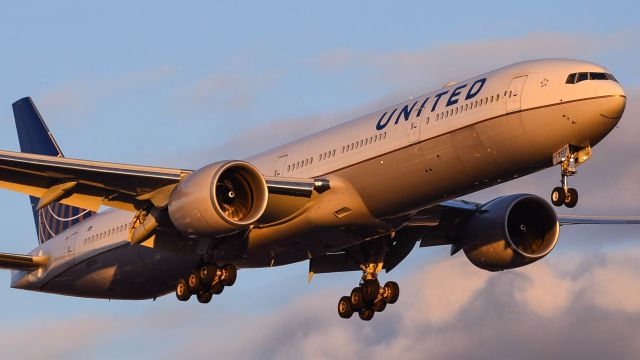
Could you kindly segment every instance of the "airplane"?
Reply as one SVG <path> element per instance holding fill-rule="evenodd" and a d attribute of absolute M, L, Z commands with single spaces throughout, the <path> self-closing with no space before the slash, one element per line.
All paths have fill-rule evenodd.
<path fill-rule="evenodd" d="M 361 270 L 362 276 L 349 295 L 339 298 L 337 315 L 348 319 L 356 313 L 365 322 L 399 299 L 399 285 L 391 280 L 381 285 L 378 274 L 396 268 L 415 247 L 450 246 L 452 256 L 461 250 L 472 264 L 486 271 L 500 271 L 521 267 L 542 259 L 555 248 L 562 224 L 640 224 L 639 217 L 560 216 L 545 199 L 526 193 L 504 195 L 483 204 L 459 200 L 462 196 L 555 166 L 560 169 L 560 185 L 551 191 L 551 204 L 571 208 L 578 204 L 578 191 L 569 186 L 569 179 L 591 156 L 593 147 L 614 129 L 622 117 L 626 103 L 625 90 L 606 68 L 582 60 L 545 59 L 520 62 L 458 82 L 447 82 L 441 88 L 242 160 L 219 160 L 196 170 L 164 168 L 82 160 L 66 158 L 30 97 L 15 101 L 13 109 L 21 152 L 0 151 L 0 187 L 30 195 L 39 245 L 26 255 L 0 253 L 0 267 L 11 270 L 11 288 L 82 297 L 108 299 L 152 299 L 174 292 L 179 301 L 188 301 L 193 295 L 204 304 L 236 282 L 238 269 L 276 267 L 308 260 L 310 282 L 313 275 Z"/>

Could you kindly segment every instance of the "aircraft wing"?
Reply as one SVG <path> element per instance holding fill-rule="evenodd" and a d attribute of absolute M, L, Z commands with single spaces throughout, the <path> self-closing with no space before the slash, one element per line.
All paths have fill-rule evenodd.
<path fill-rule="evenodd" d="M 640 217 L 636 216 L 624 216 L 620 217 L 600 216 L 569 215 L 558 215 L 558 219 L 561 226 L 564 225 L 586 225 L 590 224 L 603 225 L 613 225 L 636 224 L 640 224 Z"/>
<path fill-rule="evenodd" d="M 189 170 L 91 161 L 7 151 L 0 151 L 0 187 L 30 195 L 39 198 L 55 197 L 55 201 L 95 211 L 102 205 L 132 211 L 142 208 L 150 201 L 155 204 L 164 197 L 165 202 L 171 189 L 183 178 L 193 171 Z M 313 179 L 297 179 L 265 177 L 270 194 L 310 197 L 316 183 Z"/>
<path fill-rule="evenodd" d="M 461 200 L 450 200 L 419 211 L 411 215 L 403 227 L 396 232 L 394 237 L 387 240 L 388 247 L 383 267 L 388 272 L 397 266 L 415 247 L 416 242 L 421 247 L 426 247 L 444 245 L 451 245 L 451 256 L 462 249 L 454 244 L 457 233 L 457 225 L 463 223 L 477 211 L 483 204 Z M 360 270 L 361 259 L 358 259 L 358 248 L 348 248 L 341 251 L 310 259 L 309 270 L 310 274 L 352 271 Z M 640 216 L 611 217 L 607 216 L 575 215 L 564 215 L 558 214 L 558 221 L 561 226 L 568 225 L 613 225 L 640 224 Z"/>
<path fill-rule="evenodd" d="M 6 269 L 21 270 L 33 270 L 46 265 L 49 260 L 47 256 L 36 256 L 15 254 L 5 253 L 0 253 L 0 268 Z"/>

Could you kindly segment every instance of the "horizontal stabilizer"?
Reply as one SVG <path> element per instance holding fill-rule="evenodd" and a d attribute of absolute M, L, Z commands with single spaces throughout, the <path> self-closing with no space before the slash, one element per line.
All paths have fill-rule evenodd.
<path fill-rule="evenodd" d="M 46 266 L 49 260 L 48 256 L 36 256 L 15 254 L 5 253 L 0 253 L 0 268 L 6 269 L 21 270 L 34 270 L 38 268 Z"/>

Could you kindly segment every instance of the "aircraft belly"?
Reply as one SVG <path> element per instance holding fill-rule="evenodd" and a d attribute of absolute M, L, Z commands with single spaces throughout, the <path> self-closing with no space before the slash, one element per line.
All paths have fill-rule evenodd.
<path fill-rule="evenodd" d="M 194 268 L 197 263 L 198 257 L 180 255 L 143 246 L 133 246 L 125 245 L 86 260 L 68 269 L 46 283 L 41 291 L 84 297 L 116 299 L 144 299 L 157 297 L 172 291 L 178 278 Z"/>

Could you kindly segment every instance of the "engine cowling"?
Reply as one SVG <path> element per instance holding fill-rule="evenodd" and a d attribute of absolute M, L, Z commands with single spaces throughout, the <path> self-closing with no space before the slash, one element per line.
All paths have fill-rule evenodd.
<path fill-rule="evenodd" d="M 265 180 L 261 174 L 254 166 L 242 161 L 227 161 L 210 164 L 188 175 L 171 193 L 168 205 L 168 211 L 171 221 L 178 230 L 187 235 L 198 236 L 218 236 L 234 232 L 247 227 L 257 221 L 263 214 L 267 205 L 268 191 Z"/>
<path fill-rule="evenodd" d="M 544 257 L 553 249 L 557 242 L 559 234 L 559 225 L 555 211 L 545 200 L 535 195 L 525 194 L 516 194 L 497 198 L 483 205 L 476 214 L 472 216 L 462 233 L 462 239 L 463 249 L 467 257 L 475 266 L 490 271 L 498 271 L 520 267 L 530 264 Z"/>

